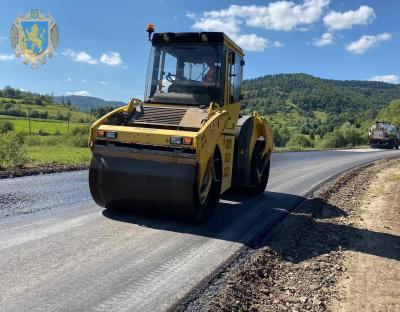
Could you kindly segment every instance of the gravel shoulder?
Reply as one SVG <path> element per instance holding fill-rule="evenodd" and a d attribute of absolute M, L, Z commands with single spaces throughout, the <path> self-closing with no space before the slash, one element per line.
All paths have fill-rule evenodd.
<path fill-rule="evenodd" d="M 375 162 L 345 173 L 316 191 L 306 199 L 268 234 L 257 248 L 248 250 L 226 268 L 183 308 L 189 311 L 398 311 L 400 302 L 400 193 L 400 160 L 394 159 Z"/>
<path fill-rule="evenodd" d="M 354 216 L 354 226 L 362 231 L 362 235 L 353 239 L 350 250 L 345 251 L 345 265 L 348 269 L 348 274 L 339 282 L 338 289 L 342 297 L 332 304 L 335 311 L 400 311 L 400 191 L 400 161 L 394 165 L 385 169 L 375 176 L 368 191 L 365 195 L 361 206 Z M 379 253 L 373 252 L 380 249 Z"/>

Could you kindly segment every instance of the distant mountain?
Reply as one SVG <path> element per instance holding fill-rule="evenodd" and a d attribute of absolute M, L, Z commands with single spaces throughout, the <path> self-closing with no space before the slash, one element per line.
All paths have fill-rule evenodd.
<path fill-rule="evenodd" d="M 244 98 L 242 106 L 242 113 L 247 114 L 257 111 L 268 118 L 274 131 L 276 146 L 285 146 L 291 137 L 299 133 L 306 136 L 316 145 L 320 144 L 322 139 L 329 133 L 325 147 L 335 147 L 352 146 L 366 141 L 368 130 L 371 124 L 381 115 L 388 116 L 393 110 L 386 107 L 394 100 L 400 99 L 400 85 L 381 82 L 365 81 L 343 81 L 320 78 L 302 73 L 298 74 L 282 74 L 265 76 L 244 81 L 243 90 Z M 344 124 L 345 133 L 358 133 L 360 139 L 347 141 L 343 139 L 344 134 L 337 132 Z M 294 145 L 300 145 L 297 141 Z"/>
<path fill-rule="evenodd" d="M 66 103 L 70 101 L 72 105 L 80 110 L 85 111 L 89 111 L 90 109 L 94 109 L 102 107 L 111 106 L 116 107 L 124 105 L 126 105 L 126 103 L 119 101 L 107 101 L 100 98 L 88 96 L 87 96 L 68 95 L 70 96 L 55 96 L 54 98 L 55 102 L 60 103 L 58 104 Z"/>
<path fill-rule="evenodd" d="M 389 104 L 389 102 L 395 99 L 400 99 L 400 85 L 381 82 L 367 81 L 345 81 L 324 79 L 301 73 L 302 74 L 282 74 L 266 76 L 245 81 L 243 89 L 244 96 L 243 109 L 257 109 L 264 114 L 286 113 L 294 108 L 298 109 L 304 114 L 311 114 L 315 111 L 320 111 L 335 115 L 341 114 L 349 111 L 356 112 L 362 112 L 366 110 L 378 110 Z"/>

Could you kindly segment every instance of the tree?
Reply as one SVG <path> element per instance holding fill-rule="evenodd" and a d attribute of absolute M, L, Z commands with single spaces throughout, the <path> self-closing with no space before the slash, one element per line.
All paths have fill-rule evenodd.
<path fill-rule="evenodd" d="M 2 93 L 4 97 L 9 98 L 14 98 L 15 96 L 15 89 L 11 88 L 13 87 L 7 86 L 3 89 Z"/>
<path fill-rule="evenodd" d="M 90 112 L 93 115 L 97 118 L 99 118 L 103 116 L 109 112 L 110 112 L 116 108 L 111 106 L 110 106 L 106 106 L 104 107 L 100 107 L 95 109 L 91 109 Z"/>
<path fill-rule="evenodd" d="M 287 143 L 290 139 L 290 133 L 288 128 L 286 127 L 282 128 L 273 128 L 274 141 L 274 145 L 278 147 L 285 147 Z"/>
<path fill-rule="evenodd" d="M 296 134 L 291 137 L 287 144 L 289 147 L 293 147 L 308 148 L 315 146 L 314 145 L 312 141 L 308 136 L 300 134 Z"/>
<path fill-rule="evenodd" d="M 36 110 L 31 110 L 30 115 L 31 118 L 39 118 L 40 116 L 39 112 Z"/>
<path fill-rule="evenodd" d="M 11 131 L 0 135 L 0 168 L 5 168 L 9 166 L 22 165 L 26 160 L 26 156 L 24 147 L 23 142 L 23 137 L 19 134 L 13 131 Z"/>
<path fill-rule="evenodd" d="M 14 130 L 14 124 L 9 121 L 3 121 L 5 122 L 0 122 L 0 133 L 6 133 Z"/>

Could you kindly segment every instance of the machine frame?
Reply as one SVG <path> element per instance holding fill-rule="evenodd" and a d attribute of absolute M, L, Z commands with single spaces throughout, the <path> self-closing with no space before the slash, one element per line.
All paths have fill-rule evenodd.
<path fill-rule="evenodd" d="M 115 156 L 165 164 L 171 168 L 176 165 L 189 166 L 195 169 L 194 193 L 187 189 L 182 197 L 199 196 L 201 202 L 202 190 L 209 192 L 213 189 L 217 199 L 203 204 L 214 207 L 220 195 L 232 187 L 263 193 L 264 189 L 257 189 L 261 182 L 265 186 L 268 179 L 265 172 L 269 169 L 269 161 L 273 146 L 273 139 L 271 130 L 266 119 L 255 112 L 250 116 L 240 116 L 241 90 L 239 96 L 233 96 L 233 80 L 240 74 L 240 88 L 243 80 L 244 53 L 241 48 L 223 33 L 158 33 L 153 35 L 152 44 L 185 44 L 185 40 L 193 44 L 218 44 L 224 46 L 224 103 L 211 102 L 208 107 L 198 108 L 203 111 L 204 121 L 198 129 L 179 130 L 172 127 L 150 126 L 127 126 L 109 122 L 117 115 L 131 114 L 138 110 L 153 107 L 183 109 L 192 109 L 194 105 L 144 103 L 138 99 L 132 99 L 128 105 L 118 108 L 102 117 L 93 124 L 90 130 L 89 145 L 96 161 L 92 162 L 93 172 L 91 186 L 92 195 L 96 202 L 103 206 L 109 206 L 106 197 L 104 188 L 99 181 L 104 181 L 107 176 L 99 177 L 98 169 L 104 155 Z M 170 190 L 173 194 L 169 196 L 164 194 L 160 204 L 164 201 L 171 206 L 175 206 L 176 213 L 184 215 L 185 201 L 174 198 L 180 194 L 174 190 Z M 189 218 L 199 221 L 207 218 L 211 214 L 207 212 L 200 215 L 189 213 Z M 185 138 L 188 144 L 178 146 L 170 140 L 175 137 Z M 146 198 L 141 198 L 141 204 L 146 204 Z M 118 193 L 118 185 L 111 191 Z M 236 65 L 240 72 L 233 72 Z M 185 187 L 179 182 L 179 188 Z M 164 39 L 168 36 L 168 42 Z"/>

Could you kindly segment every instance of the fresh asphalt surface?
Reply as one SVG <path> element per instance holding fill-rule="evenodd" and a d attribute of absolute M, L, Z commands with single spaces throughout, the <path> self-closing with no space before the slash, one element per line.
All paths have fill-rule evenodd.
<path fill-rule="evenodd" d="M 229 195 L 222 199 L 215 214 L 209 222 L 201 226 L 193 226 L 177 222 L 140 217 L 127 213 L 118 213 L 101 209 L 91 199 L 88 188 L 87 171 L 0 180 L 0 311 L 162 311 L 170 308 L 208 277 L 217 268 L 244 246 L 269 229 L 300 201 L 306 193 L 327 179 L 349 168 L 377 159 L 394 155 L 400 155 L 400 151 L 366 149 L 351 151 L 303 152 L 273 154 L 270 179 L 266 193 L 259 198 L 251 199 Z"/>

